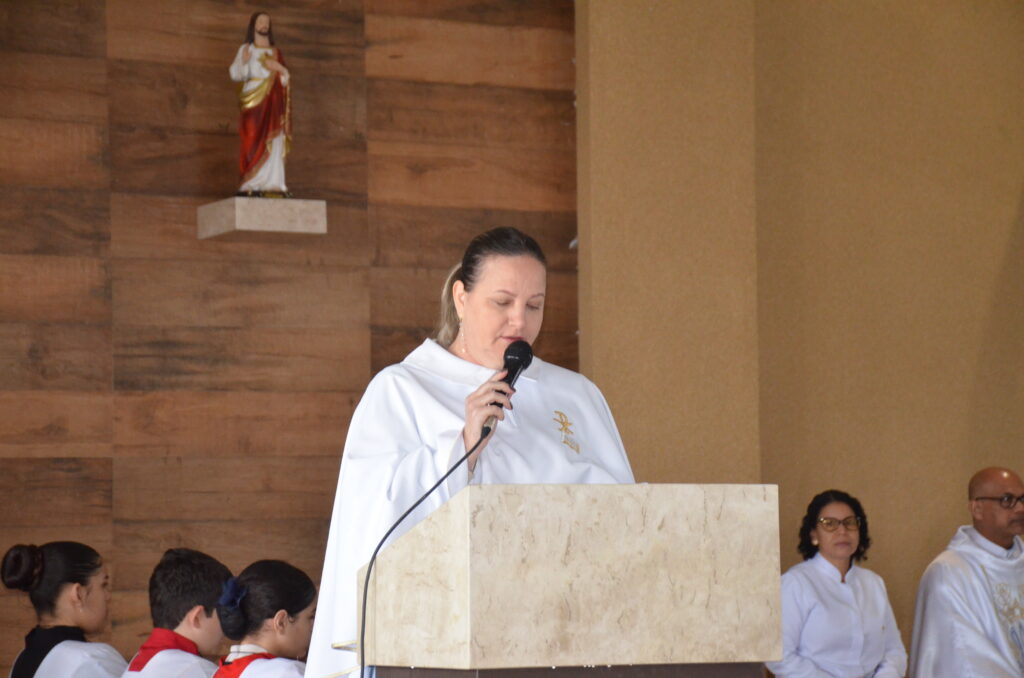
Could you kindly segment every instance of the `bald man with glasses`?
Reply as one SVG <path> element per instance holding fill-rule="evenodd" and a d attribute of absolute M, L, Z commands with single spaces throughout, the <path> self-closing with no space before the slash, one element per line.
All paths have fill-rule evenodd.
<path fill-rule="evenodd" d="M 911 652 L 909 678 L 961 678 L 971 676 L 990 678 L 1024 678 L 1024 541 L 1024 484 L 1016 472 L 1003 468 L 986 468 L 973 475 L 968 488 L 968 505 L 974 525 L 960 527 L 945 551 L 933 560 L 923 575 L 918 592 Z"/>

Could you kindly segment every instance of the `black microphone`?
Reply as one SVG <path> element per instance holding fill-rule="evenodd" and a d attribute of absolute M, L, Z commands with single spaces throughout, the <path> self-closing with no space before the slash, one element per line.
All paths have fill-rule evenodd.
<path fill-rule="evenodd" d="M 504 352 L 504 367 L 506 374 L 502 381 L 513 387 L 521 373 L 531 364 L 533 357 L 531 346 L 525 340 L 517 340 L 509 345 Z M 494 428 L 498 417 L 490 415 L 486 420 L 482 430 L 481 437 L 486 438 Z M 499 403 L 491 403 L 496 405 Z"/>

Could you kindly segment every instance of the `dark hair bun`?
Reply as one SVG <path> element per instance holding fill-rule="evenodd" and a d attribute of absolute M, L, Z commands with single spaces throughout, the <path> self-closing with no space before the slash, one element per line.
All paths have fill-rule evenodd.
<path fill-rule="evenodd" d="M 29 592 L 36 588 L 40 582 L 43 570 L 43 557 L 41 549 L 35 545 L 27 545 L 19 544 L 10 548 L 3 558 L 2 565 L 2 581 L 7 588 Z"/>

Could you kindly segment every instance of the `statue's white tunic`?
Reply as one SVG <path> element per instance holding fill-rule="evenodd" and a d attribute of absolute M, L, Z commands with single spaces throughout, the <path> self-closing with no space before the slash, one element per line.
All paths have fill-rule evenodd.
<path fill-rule="evenodd" d="M 326 552 L 316 618 L 306 671 L 307 678 L 324 678 L 356 665 L 356 654 L 331 647 L 356 641 L 356 571 L 368 561 L 374 548 L 391 524 L 465 453 L 462 435 L 466 397 L 492 376 L 494 371 L 458 358 L 429 339 L 399 363 L 384 369 L 371 381 L 352 418 L 345 447 Z M 587 483 L 633 483 L 633 477 L 622 442 L 606 402 L 597 387 L 582 375 L 536 359 L 518 380 L 511 405 L 477 463 L 472 480 L 462 467 L 398 527 L 391 539 L 398 538 L 470 482 L 490 484 Z"/>
<path fill-rule="evenodd" d="M 961 526 L 945 551 L 933 560 L 922 577 L 917 598 L 909 678 L 1021 678 L 1024 674 L 1024 543 L 1017 536 L 1011 549 L 1005 549 L 982 536 L 972 526 Z"/>

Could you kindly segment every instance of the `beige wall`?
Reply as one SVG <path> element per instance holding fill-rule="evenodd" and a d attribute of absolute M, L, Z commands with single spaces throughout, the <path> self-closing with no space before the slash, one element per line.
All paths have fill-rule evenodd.
<path fill-rule="evenodd" d="M 885 576 L 903 635 L 909 643 L 916 584 L 923 568 L 965 518 L 965 479 L 983 464 L 1004 464 L 1024 470 L 1024 6 L 1015 1 L 799 2 L 578 3 L 581 366 L 608 394 L 641 479 L 652 481 L 759 481 L 780 484 L 784 568 L 796 562 L 796 525 L 811 495 L 834 485 L 864 500 L 875 541 L 868 566 Z"/>
<path fill-rule="evenodd" d="M 653 2 L 577 2 L 578 167 L 580 236 L 580 368 L 605 390 L 640 481 L 753 482 L 759 480 L 754 195 L 753 3 L 671 3 Z"/>
<path fill-rule="evenodd" d="M 868 566 L 885 576 L 903 635 L 909 640 L 916 585 L 922 569 L 965 519 L 965 483 L 972 470 L 996 462 L 1024 470 L 1024 211 L 1024 5 L 1016 1 L 856 3 L 759 3 L 756 14 L 758 275 L 763 480 L 781 485 L 784 567 L 796 561 L 793 533 L 810 496 L 831 485 L 860 496 L 869 515 L 874 541 Z"/>

